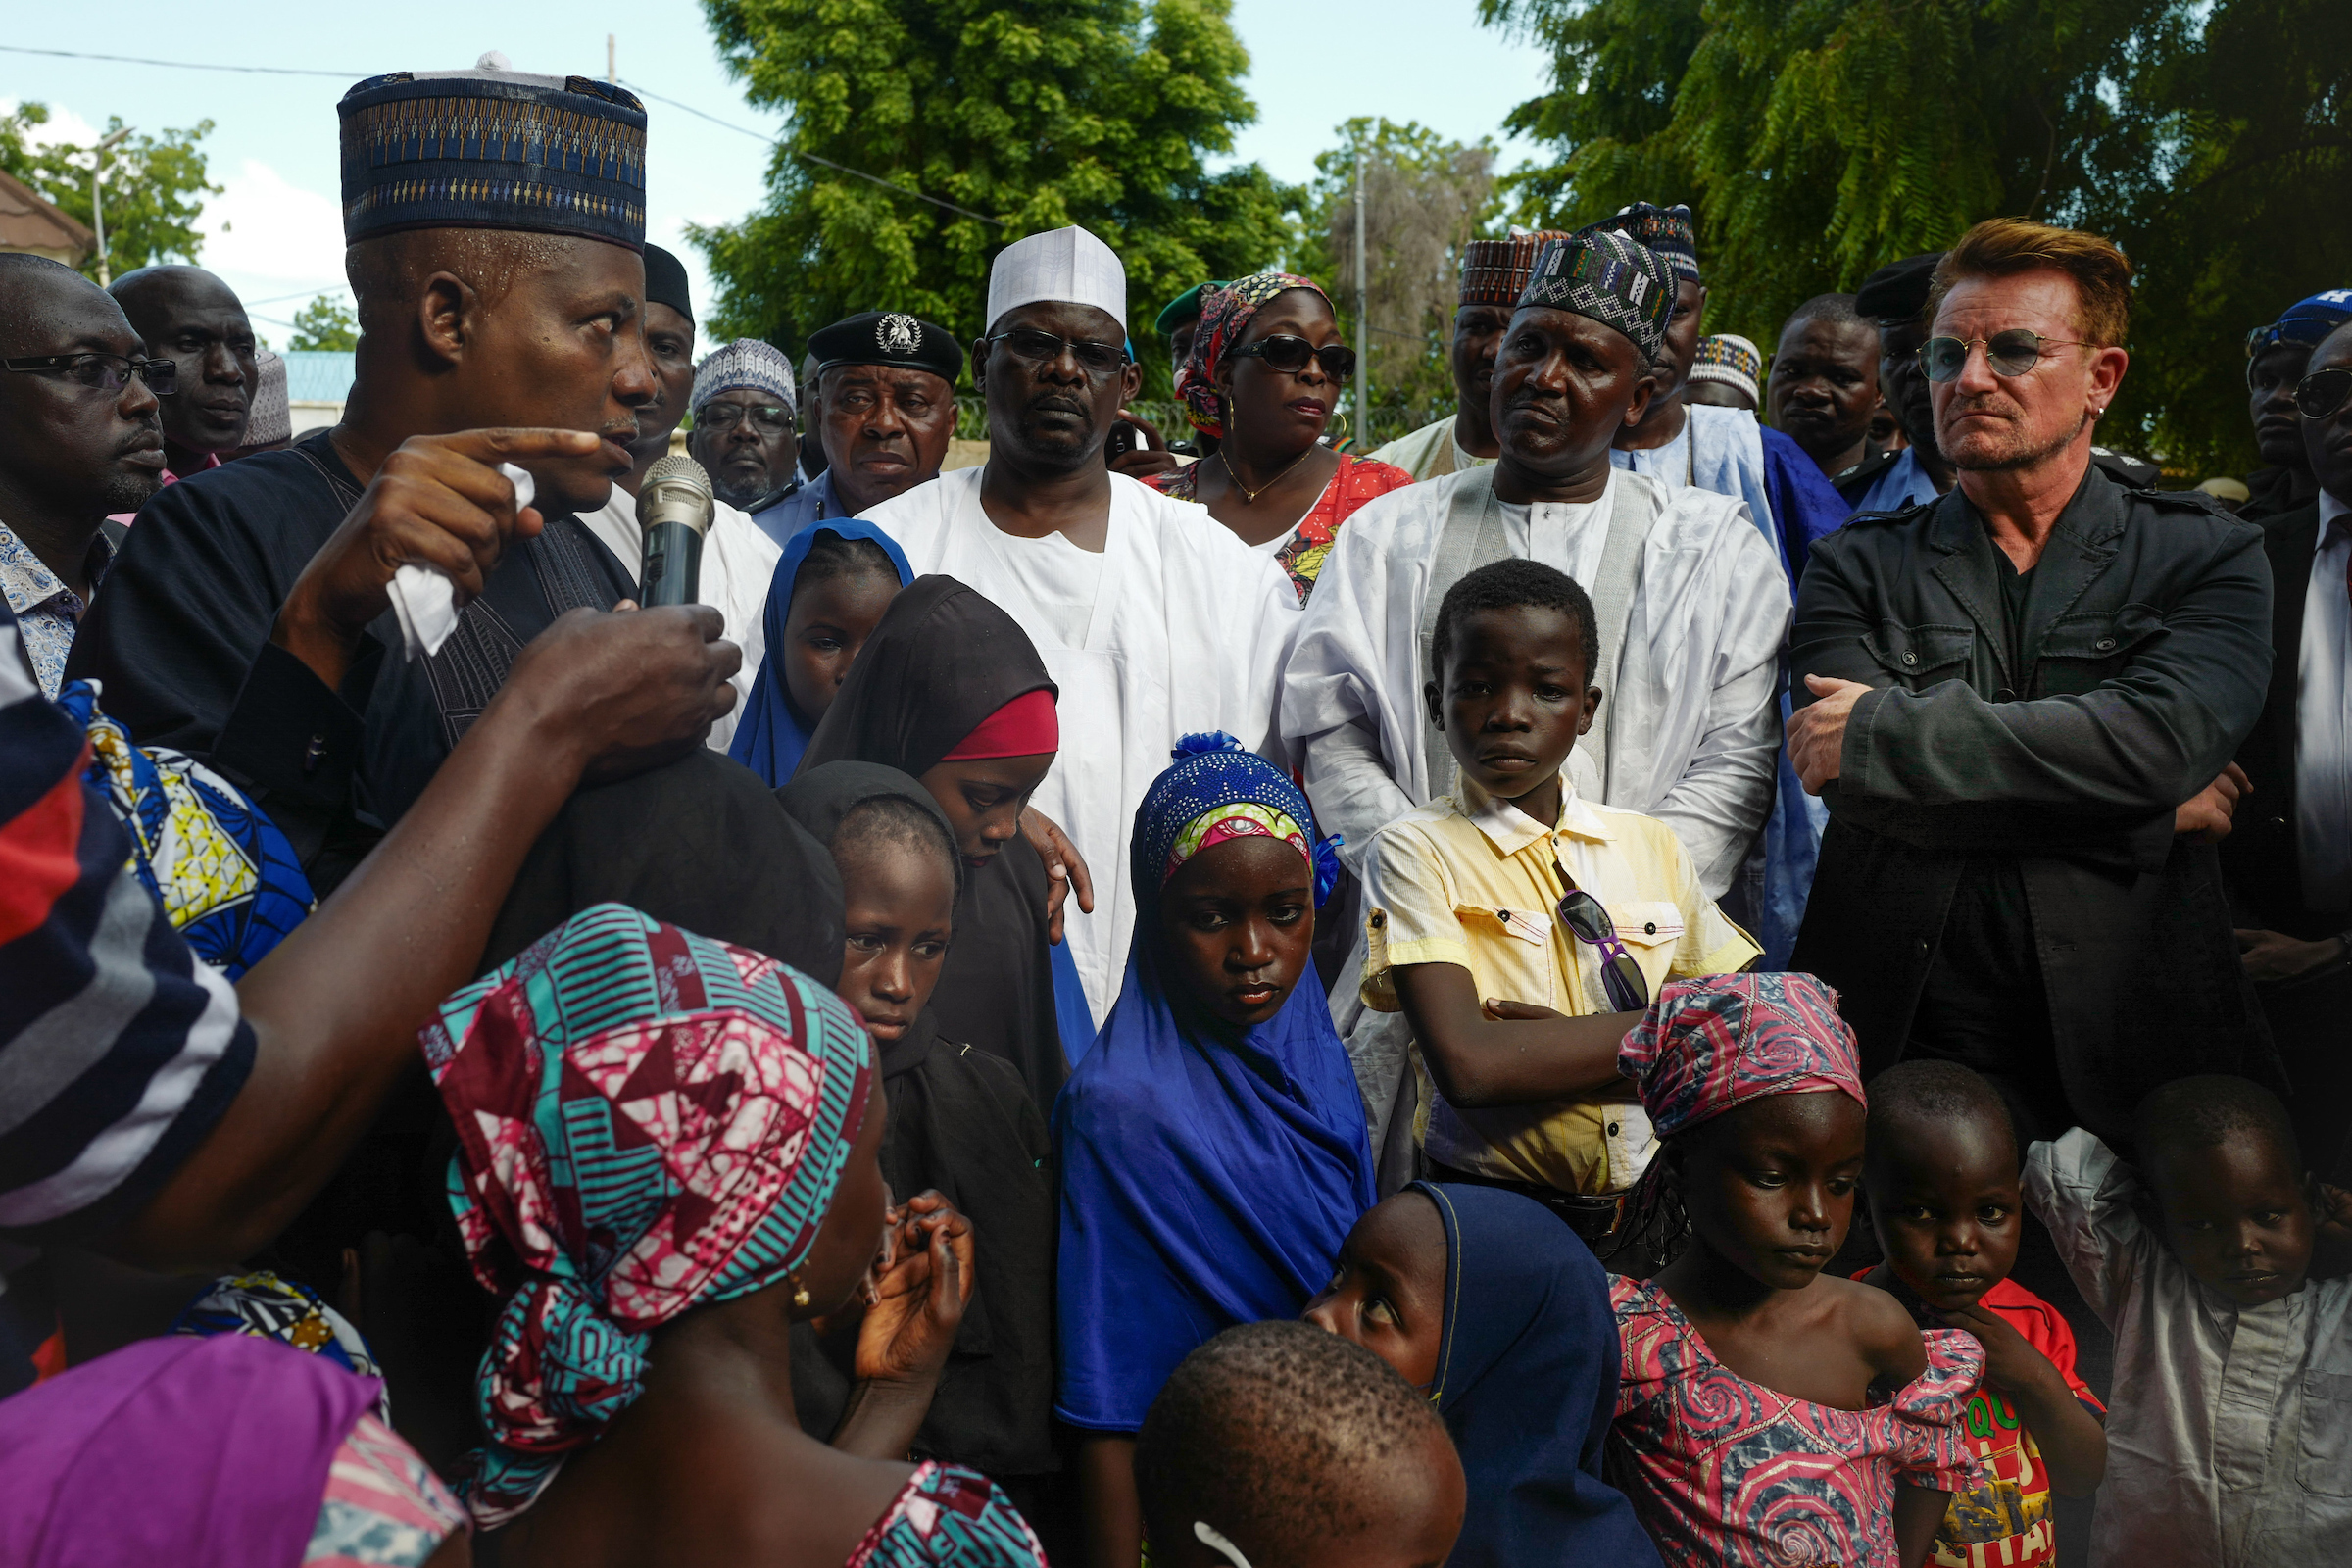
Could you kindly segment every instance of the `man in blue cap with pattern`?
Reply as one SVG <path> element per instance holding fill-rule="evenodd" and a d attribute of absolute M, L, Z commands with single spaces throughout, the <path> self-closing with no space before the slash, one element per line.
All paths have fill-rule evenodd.
<path fill-rule="evenodd" d="M 102 677 L 107 708 L 142 742 L 185 749 L 243 783 L 294 840 L 321 893 L 405 810 L 500 686 L 520 649 L 568 609 L 607 610 L 631 593 L 634 572 L 580 523 L 631 470 L 637 410 L 658 394 L 643 332 L 645 113 L 631 94 L 598 80 L 519 74 L 492 54 L 471 71 L 379 75 L 355 85 L 340 102 L 346 259 L 362 330 L 344 420 L 293 446 L 193 476 L 146 507 L 84 632 L 72 674 Z M 445 579 L 455 628 L 414 652 L 395 609 L 395 575 L 410 564 Z M 510 478 L 534 480 L 535 504 Z"/>
<path fill-rule="evenodd" d="M 2313 505 L 2321 489 L 2306 450 L 2302 423 L 2293 399 L 2315 348 L 2338 326 L 2352 319 L 2352 288 L 2318 292 L 2287 308 L 2277 320 L 2249 332 L 2246 343 L 2246 379 L 2258 449 L 2266 466 L 2245 476 L 2249 499 L 2237 509 L 2238 515 L 2256 520 Z"/>

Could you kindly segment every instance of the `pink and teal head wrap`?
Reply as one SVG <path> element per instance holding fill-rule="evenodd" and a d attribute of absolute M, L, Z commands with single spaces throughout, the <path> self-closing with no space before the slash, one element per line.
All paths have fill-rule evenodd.
<path fill-rule="evenodd" d="M 642 1394 L 651 1331 L 701 1304 L 731 1299 L 782 1280 L 807 1257 L 838 1186 L 868 1102 L 871 1050 L 855 1013 L 821 985 L 770 957 L 686 933 L 613 903 L 588 908 L 502 967 L 448 999 L 421 1044 L 460 1139 L 450 1175 L 450 1199 L 477 1279 L 505 1299 L 479 1376 L 480 1413 L 492 1440 L 462 1491 L 477 1520 L 493 1526 L 528 1507 L 570 1450 L 586 1445 Z"/>
<path fill-rule="evenodd" d="M 1663 1138 L 1712 1119 L 1748 1101 L 1769 1095 L 1839 1090 L 1866 1105 L 1855 1038 L 1838 1011 L 1836 991 L 1809 974 L 1757 972 L 1669 982 L 1620 1047 L 1619 1069 L 1635 1083 L 1657 1133 Z"/>
<path fill-rule="evenodd" d="M 1200 317 L 1187 361 L 1175 372 L 1175 390 L 1186 405 L 1188 420 L 1206 435 L 1222 438 L 1228 414 L 1225 397 L 1216 386 L 1228 351 L 1241 340 L 1258 310 L 1275 296 L 1293 289 L 1304 289 L 1330 301 L 1319 285 L 1304 276 L 1279 271 L 1265 271 L 1234 280 L 1230 284 L 1206 286 L 1201 296 Z"/>

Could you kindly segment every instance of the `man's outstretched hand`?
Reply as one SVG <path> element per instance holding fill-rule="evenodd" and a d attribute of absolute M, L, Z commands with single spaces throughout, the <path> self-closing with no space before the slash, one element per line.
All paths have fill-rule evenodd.
<path fill-rule="evenodd" d="M 1095 900 L 1091 874 L 1085 861 L 1059 825 L 1032 808 L 1024 808 L 1019 821 L 1022 834 L 1044 861 L 1050 878 L 1049 901 L 1049 941 L 1058 945 L 1064 938 L 1064 902 L 1074 893 L 1082 912 L 1094 912 Z"/>
<path fill-rule="evenodd" d="M 410 438 L 385 459 L 352 512 L 307 565 L 279 612 L 271 639 L 300 659 L 330 687 L 340 686 L 366 627 L 389 608 L 388 587 L 400 565 L 413 563 L 438 569 L 452 581 L 460 608 L 477 596 L 513 538 L 536 536 L 545 521 L 535 508 L 516 508 L 514 484 L 498 471 L 498 464 L 591 455 L 601 439 L 591 432 L 537 428 L 503 428 Z"/>

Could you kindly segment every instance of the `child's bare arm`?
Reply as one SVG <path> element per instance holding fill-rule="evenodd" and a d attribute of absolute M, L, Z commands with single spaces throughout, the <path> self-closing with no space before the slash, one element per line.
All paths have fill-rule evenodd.
<path fill-rule="evenodd" d="M 1932 1552 L 1937 1532 L 1946 1515 L 1949 1494 L 1912 1486 L 1898 1482 L 1895 1489 L 1893 1515 L 1899 1561 L 1903 1568 L 1921 1568 Z"/>
<path fill-rule="evenodd" d="M 1448 962 L 1400 965 L 1392 971 L 1396 994 L 1440 1092 L 1457 1109 L 1542 1102 L 1593 1090 L 1618 1078 L 1617 1056 L 1624 1035 L 1642 1016 L 1635 1011 L 1571 1018 L 1529 1004 L 1510 1003 L 1505 1010 L 1518 1016 L 1489 1016 L 1468 969 Z"/>
<path fill-rule="evenodd" d="M 2041 1453 L 2054 1491 L 2069 1497 L 2088 1496 L 2102 1481 L 2106 1457 L 2104 1426 L 2080 1401 L 2054 1364 L 1997 1313 L 1979 1305 L 1940 1314 L 1947 1324 L 1975 1335 L 1985 1351 L 1984 1383 L 2011 1401 Z"/>

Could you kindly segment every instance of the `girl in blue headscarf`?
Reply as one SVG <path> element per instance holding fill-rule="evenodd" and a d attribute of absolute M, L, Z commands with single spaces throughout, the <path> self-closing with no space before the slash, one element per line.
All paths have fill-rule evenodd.
<path fill-rule="evenodd" d="M 897 592 L 913 579 L 910 564 L 898 544 L 876 526 L 854 517 L 813 521 L 788 539 L 774 573 L 763 615 L 764 656 L 728 753 L 774 787 L 790 782 L 810 738 L 858 653 Z"/>
<path fill-rule="evenodd" d="M 1232 1325 L 1296 1315 L 1327 1281 L 1345 1235 L 1377 1196 L 1359 1091 L 1310 963 L 1315 906 L 1338 876 L 1333 841 L 1316 842 L 1308 803 L 1288 777 L 1224 735 L 1188 737 L 1141 804 L 1131 839 L 1131 869 L 1139 906 L 1124 983 L 1108 1019 L 1054 1104 L 1054 1127 L 1061 1176 L 1056 1415 L 1089 1435 L 1080 1467 L 1097 1560 L 1134 1562 L 1139 1544 L 1132 1465 L 1133 1438 L 1165 1379 L 1192 1349 Z"/>
<path fill-rule="evenodd" d="M 1430 1396 L 1456 1444 L 1473 1502 L 1446 1568 L 1528 1568 L 1534 1564 L 1592 1563 L 1613 1568 L 1657 1568 L 1660 1557 L 1626 1497 L 1603 1478 L 1603 1446 L 1612 1424 L 1621 1356 L 1607 1277 L 1588 1247 L 1542 1204 L 1513 1191 L 1479 1186 L 1419 1182 L 1366 1213 L 1345 1241 L 1336 1277 L 1305 1313 L 1309 1321 L 1373 1350 Z"/>

